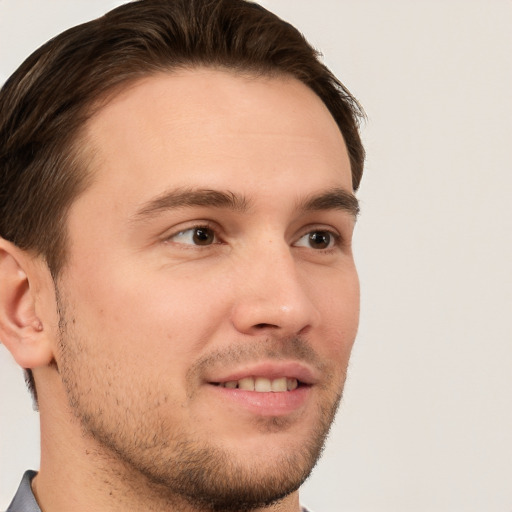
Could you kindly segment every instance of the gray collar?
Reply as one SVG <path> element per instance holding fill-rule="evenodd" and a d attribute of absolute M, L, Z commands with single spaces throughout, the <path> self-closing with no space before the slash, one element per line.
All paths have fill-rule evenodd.
<path fill-rule="evenodd" d="M 41 511 L 37 503 L 31 488 L 31 482 L 37 473 L 37 471 L 27 470 L 24 475 L 14 498 L 6 512 L 41 512 Z"/>

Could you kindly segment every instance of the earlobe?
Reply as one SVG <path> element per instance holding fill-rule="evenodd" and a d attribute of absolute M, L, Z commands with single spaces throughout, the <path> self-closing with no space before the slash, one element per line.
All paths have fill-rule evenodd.
<path fill-rule="evenodd" d="M 31 264 L 32 257 L 9 242 L 0 238 L 0 341 L 5 345 L 19 365 L 24 368 L 34 368 L 48 364 L 53 360 L 52 351 L 44 325 L 43 319 L 39 318 L 36 312 L 36 301 L 31 281 L 35 268 Z"/>

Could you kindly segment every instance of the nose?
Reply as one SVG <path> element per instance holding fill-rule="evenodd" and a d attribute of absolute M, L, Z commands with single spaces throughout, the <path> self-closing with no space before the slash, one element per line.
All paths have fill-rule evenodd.
<path fill-rule="evenodd" d="M 239 284 L 231 319 L 234 326 L 241 333 L 252 335 L 278 335 L 283 337 L 301 334 L 305 334 L 319 322 L 320 314 L 308 290 L 308 282 L 312 282 L 305 274 L 305 269 L 300 269 L 288 245 L 283 242 L 280 247 L 271 247 L 253 254 L 241 266 L 239 275 Z"/>

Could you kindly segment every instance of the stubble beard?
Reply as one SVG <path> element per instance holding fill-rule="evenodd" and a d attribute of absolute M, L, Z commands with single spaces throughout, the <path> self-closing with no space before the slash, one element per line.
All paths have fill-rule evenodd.
<path fill-rule="evenodd" d="M 220 512 L 246 512 L 275 504 L 299 488 L 309 475 L 320 457 L 327 436 L 341 399 L 343 382 L 335 396 L 327 403 L 318 404 L 318 420 L 315 427 L 310 430 L 307 440 L 295 445 L 283 455 L 276 456 L 261 469 L 252 461 L 240 460 L 237 455 L 209 441 L 198 441 L 194 433 L 167 423 L 161 418 L 152 424 L 140 420 L 140 411 L 133 411 L 127 406 L 121 413 L 106 410 L 92 390 L 102 379 L 102 372 L 87 359 L 87 344 L 71 332 L 70 325 L 75 324 L 74 318 L 68 318 L 61 302 L 59 306 L 61 363 L 59 370 L 72 412 L 79 422 L 84 436 L 95 441 L 108 465 L 119 481 L 128 484 L 137 497 L 162 504 L 172 509 Z M 265 417 L 257 426 L 271 435 L 280 432 L 282 436 L 287 428 L 287 419 Z"/>

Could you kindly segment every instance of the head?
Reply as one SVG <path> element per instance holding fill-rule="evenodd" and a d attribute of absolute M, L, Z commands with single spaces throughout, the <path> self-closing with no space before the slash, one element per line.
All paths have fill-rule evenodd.
<path fill-rule="evenodd" d="M 89 436 L 158 488 L 174 482 L 173 492 L 215 508 L 225 507 L 237 492 L 237 509 L 272 502 L 297 488 L 310 471 L 319 453 L 341 395 L 346 365 L 357 326 L 358 288 L 349 243 L 357 206 L 353 196 L 362 176 L 364 154 L 357 127 L 362 113 L 356 101 L 326 67 L 297 30 L 256 4 L 235 0 L 143 0 L 121 6 L 101 18 L 61 33 L 29 57 L 5 84 L 0 94 L 0 237 L 47 271 L 54 290 L 54 308 L 58 319 L 52 356 L 47 365 L 61 384 L 71 410 Z M 229 386 L 253 386 L 243 367 L 263 377 L 256 384 L 295 387 L 296 404 L 276 398 L 261 415 L 261 404 Z M 254 265 L 270 251 L 278 273 L 288 280 L 273 293 L 275 304 L 258 288 L 267 270 Z M 270 455 L 260 448 L 267 440 L 277 463 L 288 472 L 274 487 L 263 459 Z M 107 346 L 120 332 L 120 326 L 128 326 L 123 335 L 132 356 L 124 361 L 115 342 Z M 254 432 L 232 429 L 232 440 L 223 435 L 234 418 L 251 424 Z M 207 405 L 211 396 L 229 410 L 220 420 Z M 307 393 L 317 393 L 308 413 L 314 419 L 300 422 L 308 407 L 298 404 Z M 245 412 L 240 414 L 223 393 L 238 393 Z M 235 476 L 248 476 L 242 460 L 253 456 L 252 484 Z M 153 462 L 160 456 L 179 462 L 171 468 Z M 31 389 L 39 389 L 30 367 L 26 364 Z M 187 411 L 181 416 L 169 418 L 165 408 Z M 126 229 L 124 240 L 113 239 L 123 222 Z M 45 323 L 36 318 L 33 331 L 45 331 Z M 208 442 L 204 429 L 208 425 L 217 442 Z M 224 466 L 230 470 L 223 474 L 224 487 L 216 476 Z M 135 362 L 152 372 L 136 372 Z M 268 248 L 254 261 L 255 249 Z M 320 339 L 339 340 L 327 347 Z M 315 285 L 336 286 L 319 292 Z M 143 424 L 136 418 L 153 413 Z M 278 242 L 286 239 L 287 253 Z M 136 316 L 146 304 L 148 311 Z"/>

